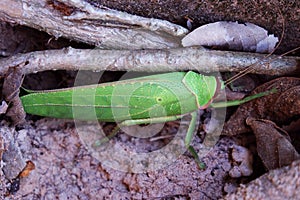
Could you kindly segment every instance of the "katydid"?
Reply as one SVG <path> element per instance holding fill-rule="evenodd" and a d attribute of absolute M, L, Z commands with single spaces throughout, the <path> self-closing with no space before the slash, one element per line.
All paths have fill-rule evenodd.
<path fill-rule="evenodd" d="M 119 122 L 119 127 L 140 124 L 159 123 L 181 119 L 184 115 L 191 114 L 192 118 L 185 139 L 185 145 L 196 159 L 199 165 L 200 161 L 195 151 L 190 145 L 191 139 L 196 125 L 197 109 L 204 109 L 211 105 L 216 107 L 227 106 L 216 103 L 211 103 L 214 99 L 224 87 L 224 83 L 214 76 L 206 76 L 191 71 L 187 72 L 177 72 L 154 75 L 114 82 L 95 85 L 77 87 L 47 91 L 35 92 L 21 97 L 22 104 L 26 113 L 37 115 L 57 118 L 61 118 L 85 120 L 97 120 L 105 122 Z M 226 102 L 231 106 L 240 104 L 271 93 L 267 92 L 251 96 L 243 101 Z M 80 111 L 80 115 L 74 115 L 74 110 Z"/>

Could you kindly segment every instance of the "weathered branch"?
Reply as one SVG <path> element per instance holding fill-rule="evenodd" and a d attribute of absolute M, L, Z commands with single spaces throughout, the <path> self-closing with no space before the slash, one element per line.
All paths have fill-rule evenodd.
<path fill-rule="evenodd" d="M 96 8 L 86 2 L 75 0 L 61 0 L 61 2 L 70 3 L 60 5 L 69 12 L 65 13 L 57 10 L 46 0 L 25 0 L 19 1 L 13 0 L 0 0 L 0 20 L 21 24 L 34 28 L 45 31 L 56 37 L 64 37 L 94 45 L 107 49 L 157 49 L 181 47 L 181 38 L 189 31 L 182 27 L 163 20 L 153 19 L 149 19 L 111 10 L 107 10 Z"/>
<path fill-rule="evenodd" d="M 182 48 L 158 50 L 103 50 L 99 49 L 89 50 L 82 50 L 70 48 L 59 50 L 51 50 L 21 54 L 0 60 L 0 75 L 4 76 L 10 66 L 17 66 L 22 63 L 27 63 L 22 69 L 23 74 L 28 74 L 41 71 L 50 70 L 57 70 L 61 69 L 68 70 L 90 70 L 99 71 L 103 70 L 120 71 L 141 71 L 152 72 L 193 70 L 202 72 L 231 71 L 240 71 L 257 62 L 252 73 L 275 75 L 282 75 L 296 73 L 300 67 L 300 58 L 296 57 L 286 57 L 280 58 L 274 55 L 264 59 L 265 55 L 261 54 L 238 52 L 222 51 L 208 50 L 204 48 L 193 48 Z"/>
<path fill-rule="evenodd" d="M 104 9 L 100 9 L 93 6 L 86 1 L 78 0 L 60 0 L 60 2 L 79 8 L 84 12 L 77 13 L 71 16 L 65 16 L 64 19 L 77 20 L 89 19 L 90 20 L 98 20 L 100 19 L 104 21 L 111 22 L 115 22 L 122 23 L 125 25 L 139 26 L 152 31 L 163 32 L 169 33 L 170 35 L 177 36 L 184 36 L 188 31 L 187 29 L 164 20 L 161 20 L 153 18 L 147 18 L 135 15 L 132 15 L 124 12 L 113 10 L 108 8 Z M 111 26 L 114 26 L 112 23 Z M 115 26 L 118 26 L 116 23 Z"/>

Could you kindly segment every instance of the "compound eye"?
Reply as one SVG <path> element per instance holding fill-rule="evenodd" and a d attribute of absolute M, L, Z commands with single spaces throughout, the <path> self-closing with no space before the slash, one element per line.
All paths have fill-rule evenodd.
<path fill-rule="evenodd" d="M 161 97 L 157 97 L 156 100 L 158 103 L 161 102 L 162 102 L 162 98 Z"/>

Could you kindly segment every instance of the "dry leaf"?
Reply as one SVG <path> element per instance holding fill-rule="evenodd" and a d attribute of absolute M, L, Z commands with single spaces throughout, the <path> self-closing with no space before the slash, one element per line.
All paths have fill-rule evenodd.
<path fill-rule="evenodd" d="M 223 128 L 222 134 L 230 136 L 246 133 L 251 131 L 249 127 L 245 124 L 247 117 L 252 117 L 258 119 L 267 119 L 274 122 L 280 126 L 289 124 L 300 116 L 300 78 L 288 77 L 281 77 L 268 82 L 256 88 L 251 94 L 256 94 L 265 91 L 269 91 L 275 88 L 277 91 L 276 93 L 255 99 L 240 106 L 234 114 L 230 118 L 225 124 Z"/>
<path fill-rule="evenodd" d="M 193 46 L 199 45 L 204 46 L 216 47 L 222 49 L 236 50 L 243 51 L 248 51 L 262 53 L 269 53 L 273 50 L 275 46 L 279 39 L 273 35 L 268 35 L 268 32 L 264 29 L 254 24 L 250 23 L 240 24 L 237 22 L 229 22 L 221 21 L 219 22 L 211 23 L 200 27 L 196 29 L 187 35 L 182 39 L 182 44 L 184 47 Z"/>
<path fill-rule="evenodd" d="M 277 99 L 274 105 L 274 113 L 276 117 L 277 115 L 277 121 L 281 121 L 281 119 L 284 119 L 289 118 L 292 116 L 299 117 L 300 115 L 300 85 L 298 85 L 290 88 L 283 92 L 281 94 Z"/>
<path fill-rule="evenodd" d="M 19 124 L 23 124 L 25 121 L 25 117 L 26 115 L 23 109 L 23 107 L 21 101 L 19 97 L 19 90 L 22 84 L 23 80 L 24 77 L 21 69 L 24 65 L 26 63 L 23 63 L 18 66 L 12 67 L 9 68 L 3 84 L 3 94 L 5 101 L 10 105 L 14 105 L 10 107 L 9 107 L 6 113 L 6 116 L 11 117 L 12 120 L 15 125 Z"/>
<path fill-rule="evenodd" d="M 274 123 L 272 121 L 252 118 L 247 118 L 246 123 L 250 125 L 256 137 L 257 149 L 258 154 L 262 160 L 262 161 L 267 169 L 270 170 L 291 164 L 295 160 L 299 159 L 300 156 L 295 149 L 291 143 L 291 140 L 287 132 L 280 128 Z"/>

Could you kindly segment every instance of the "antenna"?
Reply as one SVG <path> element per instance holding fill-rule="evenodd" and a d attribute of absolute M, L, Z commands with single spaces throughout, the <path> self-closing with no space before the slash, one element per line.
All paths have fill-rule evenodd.
<path fill-rule="evenodd" d="M 225 81 L 225 85 L 227 85 L 231 83 L 241 77 L 253 71 L 254 69 L 259 63 L 268 58 L 277 50 L 281 43 L 282 43 L 285 31 L 285 19 L 280 9 L 277 6 L 278 13 L 279 11 L 280 16 L 282 16 L 282 21 L 283 19 L 282 26 L 282 30 L 279 42 L 278 43 L 274 49 L 262 59 L 252 64 L 245 69 L 241 71 L 237 74 Z M 268 61 L 269 62 L 270 62 L 279 58 L 300 48 L 300 47 L 298 47 L 281 55 Z"/>

